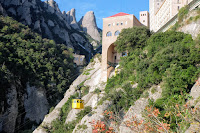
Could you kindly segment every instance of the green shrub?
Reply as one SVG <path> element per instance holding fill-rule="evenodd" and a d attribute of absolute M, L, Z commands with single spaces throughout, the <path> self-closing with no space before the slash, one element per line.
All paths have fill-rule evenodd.
<path fill-rule="evenodd" d="M 122 57 L 120 63 L 121 70 L 119 74 L 112 78 L 108 79 L 107 84 L 105 90 L 106 94 L 104 98 L 99 102 L 103 103 L 103 100 L 109 100 L 114 104 L 109 107 L 109 110 L 116 112 L 122 110 L 127 110 L 137 99 L 141 97 L 144 92 L 143 98 L 148 96 L 147 89 L 151 88 L 153 85 L 157 85 L 163 82 L 162 89 L 162 98 L 154 102 L 153 101 L 149 102 L 156 107 L 160 109 L 161 117 L 164 117 L 166 111 L 165 105 L 173 106 L 177 103 L 183 105 L 188 98 L 188 94 L 200 73 L 200 66 L 199 68 L 200 60 L 200 52 L 199 37 L 194 41 L 191 36 L 191 35 L 179 32 L 171 31 L 166 31 L 168 32 L 154 34 L 147 40 L 145 45 L 138 46 L 134 46 L 134 50 L 132 48 L 127 57 Z M 122 34 L 132 34 L 128 31 L 124 30 L 125 31 L 120 34 L 122 38 L 118 37 L 119 45 L 119 51 L 122 50 L 122 51 L 126 49 L 126 47 L 121 47 L 121 44 L 127 44 L 127 36 Z M 171 127 L 173 131 L 175 131 L 174 118 L 171 122 L 172 126 Z M 138 83 L 137 88 L 132 88 L 132 83 Z M 129 40 L 134 40 L 136 36 L 132 35 L 132 38 Z M 152 89 L 151 92 L 155 93 L 156 90 Z"/>
<path fill-rule="evenodd" d="M 189 9 L 188 5 L 187 5 L 183 7 L 179 10 L 178 17 L 178 21 L 179 23 L 183 21 L 184 17 L 188 14 L 189 10 Z"/>
<path fill-rule="evenodd" d="M 154 86 L 151 90 L 151 93 L 154 94 L 157 90 Z"/>

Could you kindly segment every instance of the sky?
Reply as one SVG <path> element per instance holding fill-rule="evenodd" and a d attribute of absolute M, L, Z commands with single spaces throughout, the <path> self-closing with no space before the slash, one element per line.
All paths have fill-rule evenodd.
<path fill-rule="evenodd" d="M 101 18 L 105 18 L 116 14 L 120 12 L 128 13 L 129 14 L 134 14 L 139 20 L 139 12 L 142 11 L 149 11 L 149 0 L 55 0 L 58 4 L 59 7 L 61 11 L 66 11 L 66 12 L 72 9 L 73 8 L 75 8 L 76 12 L 76 21 L 78 22 L 82 16 L 83 16 L 89 11 L 94 11 L 95 16 L 96 18 L 97 26 L 102 29 L 103 23 L 103 19 Z"/>

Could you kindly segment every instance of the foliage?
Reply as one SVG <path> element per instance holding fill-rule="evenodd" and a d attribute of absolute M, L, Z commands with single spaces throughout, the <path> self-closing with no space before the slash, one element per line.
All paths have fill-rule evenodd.
<path fill-rule="evenodd" d="M 61 119 L 56 119 L 56 120 L 52 122 L 52 128 L 48 129 L 49 132 L 56 133 L 64 133 L 64 132 L 68 133 L 72 133 L 74 128 L 75 128 L 76 124 L 86 115 L 90 113 L 92 110 L 93 109 L 89 106 L 87 106 L 76 115 L 76 119 L 65 124 L 66 117 L 62 117 Z M 70 102 L 71 102 L 70 98 L 68 101 L 70 100 Z M 66 116 L 68 115 L 63 115 Z"/>
<path fill-rule="evenodd" d="M 93 127 L 93 132 L 99 132 L 97 131 L 108 133 L 114 133 L 120 125 L 122 125 L 128 128 L 133 132 L 146 132 L 150 133 L 161 132 L 167 132 L 165 133 L 172 132 L 185 132 L 186 130 L 190 125 L 190 123 L 197 126 L 197 127 L 196 131 L 200 131 L 200 128 L 198 128 L 200 124 L 200 108 L 198 107 L 191 107 L 187 104 L 180 106 L 179 104 L 175 104 L 175 106 L 169 106 L 165 108 L 167 108 L 164 117 L 161 116 L 161 114 L 160 110 L 156 108 L 148 105 L 143 113 L 143 117 L 142 119 L 137 117 L 136 115 L 132 117 L 129 117 L 125 115 L 124 118 L 126 118 L 126 121 L 123 121 L 123 119 L 119 118 L 116 114 L 111 111 L 109 111 L 105 110 L 103 114 L 104 115 L 104 119 L 90 122 Z M 175 120 L 175 123 L 172 121 Z M 175 130 L 172 129 L 175 128 Z"/>
<path fill-rule="evenodd" d="M 84 125 L 78 125 L 78 130 L 81 129 L 87 129 L 88 128 L 87 125 L 83 124 Z"/>
<path fill-rule="evenodd" d="M 179 23 L 183 21 L 184 17 L 188 14 L 189 10 L 189 6 L 187 5 L 183 7 L 179 10 L 178 17 L 178 21 Z"/>
<path fill-rule="evenodd" d="M 83 72 L 83 75 L 90 75 L 90 71 L 95 69 L 93 68 L 89 69 L 88 69 Z"/>
<path fill-rule="evenodd" d="M 134 28 L 123 29 L 119 36 L 118 37 L 115 43 L 116 47 L 116 49 L 118 52 L 122 52 L 126 51 L 131 52 L 136 48 L 141 48 L 145 46 L 146 44 L 147 39 L 148 39 L 151 34 L 149 30 L 145 27 L 132 27 Z"/>
<path fill-rule="evenodd" d="M 176 25 L 173 25 L 170 29 L 175 31 L 180 27 L 181 27 L 186 24 L 190 24 L 192 22 L 196 22 L 199 18 L 200 20 L 200 9 L 198 8 L 195 9 L 190 12 L 196 12 L 197 15 L 196 16 L 192 16 L 186 20 L 183 19 L 186 19 L 189 15 L 188 16 L 189 12 L 189 8 L 187 4 L 186 6 L 181 8 L 178 13 L 178 21 L 174 24 Z"/>
<path fill-rule="evenodd" d="M 98 88 L 97 87 L 94 91 L 94 93 L 99 95 L 101 92 L 102 91 Z"/>
<path fill-rule="evenodd" d="M 179 32 L 172 31 L 168 31 L 163 33 L 156 33 L 146 40 L 146 44 L 138 46 L 134 46 L 134 49 L 131 49 L 128 56 L 121 58 L 120 65 L 121 70 L 119 74 L 112 78 L 108 79 L 107 84 L 105 89 L 106 95 L 103 99 L 112 101 L 113 105 L 109 106 L 109 110 L 115 113 L 120 111 L 127 110 L 146 90 L 154 85 L 159 85 L 157 84 L 163 83 L 161 87 L 163 87 L 162 98 L 157 100 L 153 105 L 160 110 L 160 117 L 164 117 L 165 113 L 165 105 L 169 106 L 173 106 L 173 103 L 177 103 L 181 105 L 185 104 L 186 99 L 188 99 L 188 93 L 195 82 L 200 73 L 200 51 L 199 38 L 194 41 L 190 35 Z M 121 34 L 121 38 L 118 38 L 119 46 L 120 48 L 123 43 L 126 47 L 127 40 L 126 35 L 122 34 L 132 34 L 128 32 L 131 29 L 127 29 L 127 33 L 125 29 Z M 170 128 L 174 131 L 176 130 L 174 124 L 176 121 L 172 120 Z M 137 89 L 132 87 L 132 86 L 134 83 L 138 83 Z M 127 50 L 124 46 L 120 50 Z M 144 96 L 142 97 L 148 97 L 148 93 Z"/>
<path fill-rule="evenodd" d="M 73 64 L 73 59 L 72 52 L 66 46 L 61 44 L 57 44 L 52 40 L 44 39 L 40 36 L 32 31 L 26 26 L 16 21 L 9 17 L 0 16 L 0 78 L 1 76 L 0 84 L 1 88 L 0 101 L 4 100 L 5 94 L 8 88 L 13 84 L 18 87 L 19 91 L 23 91 L 24 87 L 25 89 L 28 82 L 32 86 L 41 87 L 45 88 L 47 92 L 47 96 L 48 98 L 51 94 L 50 103 L 55 103 L 54 99 L 63 94 L 66 90 L 75 77 L 73 76 L 75 71 Z"/>

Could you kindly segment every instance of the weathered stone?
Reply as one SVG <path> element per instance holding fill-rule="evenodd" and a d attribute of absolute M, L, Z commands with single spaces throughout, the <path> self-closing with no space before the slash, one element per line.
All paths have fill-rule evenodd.
<path fill-rule="evenodd" d="M 87 12 L 80 23 L 82 25 L 83 31 L 84 31 L 90 35 L 94 40 L 100 41 L 101 39 L 100 35 L 98 31 L 98 29 L 96 23 L 96 19 L 93 11 L 88 11 L 90 12 Z"/>
<path fill-rule="evenodd" d="M 77 23 L 75 15 L 75 10 L 73 7 L 69 13 L 71 13 L 69 15 L 69 19 L 68 17 L 70 25 L 75 29 L 79 30 L 80 29 Z"/>
<path fill-rule="evenodd" d="M 0 2 L 0 13 L 5 16 L 7 15 L 6 11 L 4 9 L 1 4 Z"/>
<path fill-rule="evenodd" d="M 54 21 L 48 20 L 48 25 L 52 27 L 53 27 L 56 25 L 52 22 Z"/>
<path fill-rule="evenodd" d="M 44 31 L 47 36 L 50 38 L 48 39 L 53 39 L 53 36 L 50 30 L 49 29 L 49 28 L 45 22 L 43 17 L 42 19 L 42 23 L 41 27 L 42 27 L 46 30 Z"/>
<path fill-rule="evenodd" d="M 2 127 L 4 132 L 9 133 L 14 133 L 15 131 L 16 121 L 18 113 L 18 106 L 17 91 L 15 86 L 13 85 L 12 84 L 10 89 L 8 89 L 7 100 L 7 104 L 9 105 L 8 110 L 7 108 L 5 115 L 7 115 L 3 117 L 6 119 L 3 119 L 3 125 Z"/>
<path fill-rule="evenodd" d="M 194 86 L 192 88 L 190 94 L 191 97 L 192 95 L 192 100 L 189 100 L 189 103 L 192 105 L 198 104 L 196 103 L 200 101 L 197 101 L 199 97 L 200 99 L 200 77 L 196 82 Z"/>
<path fill-rule="evenodd" d="M 27 94 L 25 98 L 24 105 L 26 113 L 25 118 L 28 118 L 29 120 L 37 122 L 38 124 L 43 120 L 45 116 L 48 112 L 48 105 L 49 105 L 46 97 L 45 90 L 42 88 L 30 87 L 28 84 L 27 86 Z"/>
<path fill-rule="evenodd" d="M 40 24 L 40 20 L 37 20 L 34 25 L 34 29 L 39 31 L 40 33 L 41 31 Z"/>
<path fill-rule="evenodd" d="M 12 7 L 8 9 L 8 12 L 12 13 L 12 15 L 16 16 L 16 12 L 14 8 L 12 8 Z"/>
<path fill-rule="evenodd" d="M 183 26 L 178 29 L 178 31 L 183 32 L 189 34 L 191 34 L 193 39 L 195 39 L 198 35 L 200 31 L 200 19 L 199 19 L 195 21 L 194 19 L 190 22 L 188 20 L 191 18 L 196 18 L 194 17 L 198 15 L 199 15 L 197 11 L 193 10 L 195 11 L 191 11 L 188 15 L 184 20 L 182 24 Z M 189 22 L 187 24 L 187 20 Z"/>
<path fill-rule="evenodd" d="M 28 25 L 31 25 L 32 23 L 31 15 L 30 12 L 30 8 L 27 6 L 23 6 L 25 7 L 21 6 L 17 9 L 17 13 L 20 17 L 21 16 L 22 21 L 24 18 L 25 22 L 24 23 Z"/>
<path fill-rule="evenodd" d="M 82 44 L 86 42 L 86 40 L 80 35 L 76 33 L 74 33 L 71 35 L 76 41 L 77 42 L 78 42 Z"/>

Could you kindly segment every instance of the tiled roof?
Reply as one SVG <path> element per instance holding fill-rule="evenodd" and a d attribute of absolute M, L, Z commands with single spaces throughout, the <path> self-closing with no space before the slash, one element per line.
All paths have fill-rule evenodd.
<path fill-rule="evenodd" d="M 117 17 L 120 16 L 131 15 L 126 13 L 121 12 L 120 13 L 113 15 L 107 18 L 113 17 Z"/>

